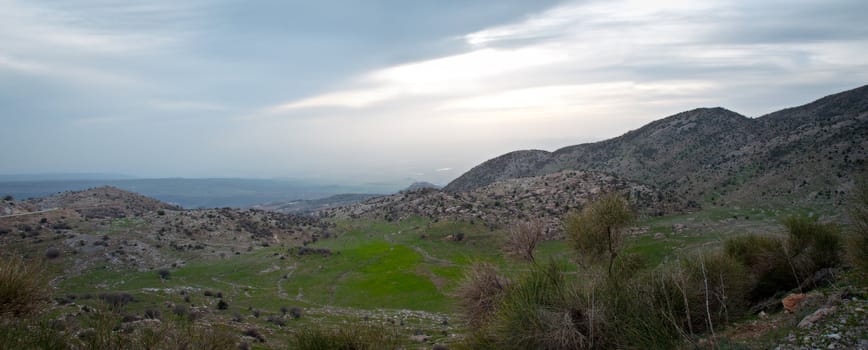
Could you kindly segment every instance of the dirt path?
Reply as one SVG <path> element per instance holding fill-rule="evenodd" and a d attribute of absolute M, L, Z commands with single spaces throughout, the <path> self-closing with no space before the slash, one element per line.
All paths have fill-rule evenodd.
<path fill-rule="evenodd" d="M 54 211 L 59 209 L 61 208 L 51 208 L 47 209 L 31 212 L 15 214 L 0 216 L 0 219 L 5 218 L 17 217 L 22 216 L 32 215 L 44 213 Z"/>

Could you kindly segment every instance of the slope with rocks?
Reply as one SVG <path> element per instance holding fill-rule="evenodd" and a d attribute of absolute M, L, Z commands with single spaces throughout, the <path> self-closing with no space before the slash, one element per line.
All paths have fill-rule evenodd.
<path fill-rule="evenodd" d="M 683 209 L 687 205 L 672 193 L 659 192 L 651 187 L 600 172 L 564 171 L 547 175 L 503 180 L 469 191 L 455 193 L 430 189 L 403 192 L 393 195 L 374 198 L 354 205 L 320 211 L 318 215 L 324 218 L 348 219 L 361 217 L 380 218 L 393 221 L 412 216 L 428 217 L 436 220 L 445 219 L 484 222 L 492 228 L 503 226 L 515 221 L 524 221 L 538 217 L 545 222 L 549 239 L 562 236 L 561 218 L 570 211 L 578 209 L 601 194 L 614 191 L 622 193 L 639 212 L 650 215 L 657 215 Z"/>
<path fill-rule="evenodd" d="M 111 269 L 120 270 L 131 269 L 141 271 L 181 264 L 191 260 L 222 259 L 252 251 L 261 246 L 278 245 L 301 246 L 330 236 L 334 225 L 310 217 L 277 213 L 260 210 L 227 208 L 186 210 L 134 193 L 107 187 L 75 192 L 67 192 L 36 200 L 26 201 L 32 210 L 19 215 L 0 216 L 0 246 L 37 256 L 48 249 L 55 249 L 63 260 L 71 261 L 64 277 L 69 277 L 87 269 L 104 264 Z"/>
<path fill-rule="evenodd" d="M 180 210 L 180 207 L 135 193 L 109 186 L 105 186 L 82 191 L 74 191 L 62 192 L 48 197 L 31 199 L 24 202 L 41 209 L 60 208 L 75 210 L 85 217 L 119 217 L 141 215 L 150 211 L 163 210 Z"/>
<path fill-rule="evenodd" d="M 500 180 L 548 174 L 565 170 L 591 170 L 608 172 L 635 181 L 655 186 L 700 203 L 720 204 L 754 202 L 758 200 L 784 201 L 789 203 L 822 202 L 840 205 L 856 176 L 865 170 L 865 161 L 868 154 L 868 85 L 821 99 L 805 106 L 787 109 L 754 119 L 748 118 L 722 108 L 702 108 L 681 113 L 659 120 L 615 138 L 599 142 L 566 147 L 551 153 L 543 151 L 522 151 L 509 153 L 480 164 L 447 185 L 444 189 L 452 193 L 472 190 Z"/>

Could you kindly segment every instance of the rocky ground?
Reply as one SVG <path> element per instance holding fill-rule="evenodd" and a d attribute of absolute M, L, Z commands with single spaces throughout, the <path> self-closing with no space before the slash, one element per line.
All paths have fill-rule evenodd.
<path fill-rule="evenodd" d="M 481 222 L 495 228 L 517 221 L 540 219 L 546 224 L 548 238 L 562 237 L 562 219 L 569 212 L 578 209 L 601 194 L 615 191 L 623 194 L 640 213 L 647 215 L 661 215 L 687 209 L 688 205 L 670 193 L 663 193 L 643 184 L 629 181 L 607 174 L 595 172 L 565 171 L 548 175 L 505 180 L 467 192 L 454 193 L 432 189 L 402 192 L 394 195 L 379 197 L 344 207 L 322 210 L 316 215 L 323 218 L 347 219 L 365 217 L 394 221 L 415 215 L 429 218 Z"/>

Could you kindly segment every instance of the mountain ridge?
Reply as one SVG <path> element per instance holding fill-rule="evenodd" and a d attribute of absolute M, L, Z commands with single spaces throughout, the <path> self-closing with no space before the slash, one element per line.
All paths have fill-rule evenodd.
<path fill-rule="evenodd" d="M 858 173 L 864 170 L 868 136 L 868 85 L 825 97 L 804 105 L 785 109 L 756 118 L 749 118 L 721 107 L 691 109 L 655 121 L 611 139 L 564 147 L 552 152 L 532 150 L 510 152 L 477 165 L 443 188 L 450 192 L 464 192 L 498 181 L 514 178 L 543 175 L 567 170 L 608 172 L 627 179 L 669 190 L 691 201 L 714 204 L 741 203 L 762 199 L 791 202 L 822 201 L 839 204 Z"/>

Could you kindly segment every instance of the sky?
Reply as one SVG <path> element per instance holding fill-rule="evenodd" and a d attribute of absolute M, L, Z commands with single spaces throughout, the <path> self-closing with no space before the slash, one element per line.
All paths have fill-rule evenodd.
<path fill-rule="evenodd" d="M 0 174 L 63 173 L 118 173 L 143 177 L 228 177 L 317 179 L 343 183 L 419 180 L 444 184 L 485 160 L 513 150 L 556 148 L 615 137 L 659 118 L 694 108 L 720 106 L 751 117 L 806 103 L 826 95 L 868 84 L 868 4 L 863 0 L 789 1 L 642 1 L 638 0 L 578 1 L 471 0 L 461 1 L 378 1 L 78 0 L 0 0 Z"/>

